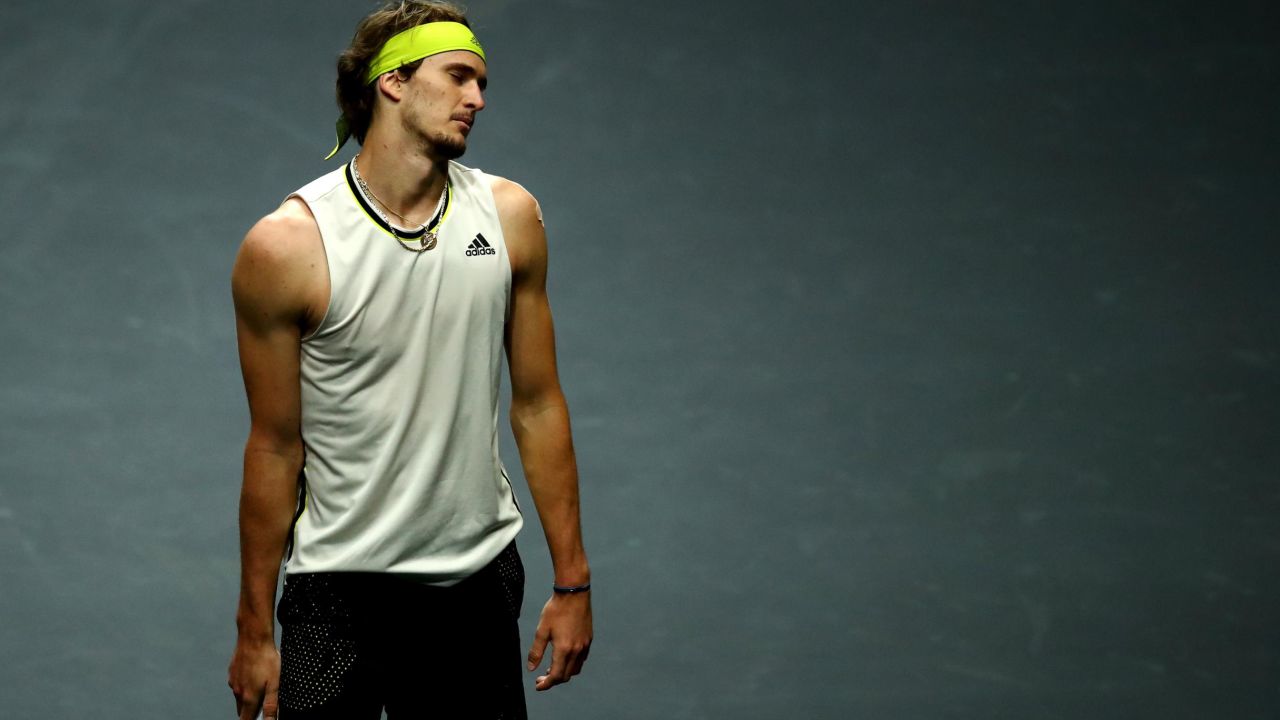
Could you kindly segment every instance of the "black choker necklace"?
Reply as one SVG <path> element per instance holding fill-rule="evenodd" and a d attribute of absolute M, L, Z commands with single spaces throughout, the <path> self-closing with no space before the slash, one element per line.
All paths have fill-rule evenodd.
<path fill-rule="evenodd" d="M 353 157 L 349 167 L 361 193 L 367 196 L 368 204 L 380 217 L 400 247 L 408 251 L 419 253 L 429 251 L 437 245 L 439 228 L 446 208 L 451 186 L 447 176 L 435 213 L 429 222 L 420 225 L 421 236 L 416 238 L 402 236 L 390 222 L 380 208 L 385 208 L 404 221 L 408 220 L 387 206 L 375 196 L 359 172 L 356 163 L 357 158 Z M 411 244 L 416 239 L 418 245 Z"/>

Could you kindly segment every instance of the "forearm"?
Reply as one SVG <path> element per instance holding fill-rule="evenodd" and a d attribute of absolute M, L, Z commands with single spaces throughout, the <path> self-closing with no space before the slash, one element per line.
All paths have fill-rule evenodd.
<path fill-rule="evenodd" d="M 302 462 L 302 449 L 264 450 L 250 446 L 246 447 L 244 462 L 244 476 L 239 509 L 241 560 L 241 587 L 237 617 L 238 630 L 242 637 L 264 640 L 272 639 L 274 635 L 274 604 L 280 566 L 298 498 L 298 478 Z"/>
<path fill-rule="evenodd" d="M 572 443 L 568 411 L 562 400 L 534 406 L 512 405 L 512 426 L 527 480 L 546 538 L 553 565 L 556 585 L 578 585 L 590 582 L 590 571 L 581 533 L 577 468 Z"/>

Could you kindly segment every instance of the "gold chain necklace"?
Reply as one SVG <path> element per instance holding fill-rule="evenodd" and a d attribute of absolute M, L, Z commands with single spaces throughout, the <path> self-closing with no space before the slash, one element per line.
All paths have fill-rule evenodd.
<path fill-rule="evenodd" d="M 407 243 L 405 238 L 394 227 L 380 208 L 384 208 L 406 222 L 411 222 L 378 199 L 359 172 L 356 162 L 356 157 L 352 157 L 351 169 L 360 191 L 374 201 L 370 205 L 386 225 L 400 247 L 410 252 L 421 253 L 431 250 L 437 245 L 439 225 L 442 220 L 451 186 L 447 176 L 436 209 L 428 223 L 421 224 L 419 229 L 423 231 L 417 247 Z M 434 224 L 435 230 L 427 229 Z"/>

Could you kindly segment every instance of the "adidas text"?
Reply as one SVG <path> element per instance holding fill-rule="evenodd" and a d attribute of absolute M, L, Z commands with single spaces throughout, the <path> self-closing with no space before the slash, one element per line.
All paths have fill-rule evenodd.
<path fill-rule="evenodd" d="M 472 256 L 493 255 L 497 253 L 482 235 L 478 233 L 466 250 L 466 256 Z"/>

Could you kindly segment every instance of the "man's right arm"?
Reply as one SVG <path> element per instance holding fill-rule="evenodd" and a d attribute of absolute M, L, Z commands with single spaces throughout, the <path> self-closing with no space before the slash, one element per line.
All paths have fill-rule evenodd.
<path fill-rule="evenodd" d="M 314 250 L 320 243 L 313 219 L 299 200 L 292 200 L 251 228 L 243 241 L 231 275 L 241 367 L 249 406 L 251 425 L 244 452 L 243 477 L 239 511 L 241 562 L 241 589 L 236 617 L 238 636 L 228 678 L 241 718 L 255 718 L 260 706 L 266 718 L 275 717 L 280 659 L 274 643 L 274 605 L 280 565 L 298 499 L 298 478 L 303 462 L 299 368 L 300 341 L 310 315 L 309 301 L 316 283 Z"/>

